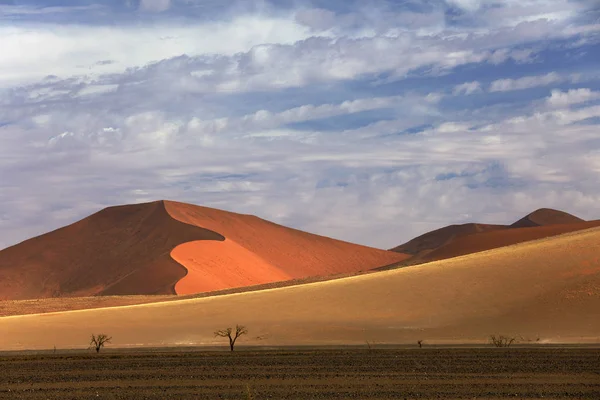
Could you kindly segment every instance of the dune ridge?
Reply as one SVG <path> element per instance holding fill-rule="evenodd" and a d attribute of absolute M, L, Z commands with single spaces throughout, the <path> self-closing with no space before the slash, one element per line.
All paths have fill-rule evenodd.
<path fill-rule="evenodd" d="M 415 343 L 418 339 L 430 343 L 486 343 L 490 334 L 511 334 L 523 342 L 542 343 L 581 343 L 600 342 L 600 322 L 597 311 L 600 307 L 600 227 L 416 266 L 317 283 L 230 295 L 126 307 L 0 318 L 0 349 L 48 348 L 47 337 L 56 338 L 57 347 L 81 347 L 91 331 L 100 329 L 111 333 L 115 346 L 224 345 L 212 336 L 214 329 L 241 323 L 249 327 L 251 333 L 240 342 L 255 345 L 303 345 L 385 343 Z"/>
<path fill-rule="evenodd" d="M 339 241 L 277 225 L 256 217 L 168 201 L 157 201 L 149 203 L 110 207 L 72 224 L 0 251 L 0 300 L 23 300 L 40 298 L 121 295 L 156 295 L 185 294 L 228 289 L 250 285 L 257 285 L 286 280 L 362 271 L 401 261 L 409 256 Z"/>
<path fill-rule="evenodd" d="M 174 285 L 186 274 L 186 269 L 170 257 L 170 251 L 180 243 L 199 240 L 224 241 L 224 237 L 216 232 L 182 223 L 170 217 L 166 211 L 162 201 L 148 203 L 111 207 L 104 209 L 70 225 L 25 241 L 0 251 L 0 296 L 2 300 L 10 300 L 61 297 L 78 297 L 102 295 L 136 295 L 174 294 Z"/>
<path fill-rule="evenodd" d="M 171 252 L 171 256 L 188 270 L 188 274 L 174 287 L 178 295 L 226 289 L 241 285 L 245 286 L 265 284 L 278 281 L 365 271 L 405 260 L 409 255 L 391 252 L 345 242 L 289 228 L 252 216 L 171 201 L 165 201 L 165 207 L 170 216 L 180 222 L 210 230 L 217 231 L 226 238 L 224 242 L 217 243 L 205 241 L 181 244 Z M 222 276 L 230 277 L 223 280 Z"/>
<path fill-rule="evenodd" d="M 401 266 L 414 265 L 492 249 L 547 237 L 590 228 L 600 225 L 600 220 L 586 221 L 562 211 L 545 208 L 541 208 L 527 215 L 511 225 L 497 225 L 470 223 L 459 225 L 451 225 L 426 233 L 390 250 L 411 254 L 411 258 L 401 263 Z"/>

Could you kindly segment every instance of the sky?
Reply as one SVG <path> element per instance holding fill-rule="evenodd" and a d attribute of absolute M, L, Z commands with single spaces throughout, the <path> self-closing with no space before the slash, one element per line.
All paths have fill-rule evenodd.
<path fill-rule="evenodd" d="M 391 248 L 429 230 L 460 222 L 511 223 L 540 207 L 558 208 L 586 219 L 600 219 L 600 4 L 593 0 L 93 0 L 0 0 L 0 249 L 60 227 L 109 206 L 169 199 L 254 215 L 301 230 L 380 248 Z"/>

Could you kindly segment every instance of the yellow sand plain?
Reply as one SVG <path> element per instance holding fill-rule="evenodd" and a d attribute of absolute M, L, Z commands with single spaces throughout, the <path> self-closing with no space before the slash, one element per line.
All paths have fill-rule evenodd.
<path fill-rule="evenodd" d="M 299 345 L 413 343 L 421 339 L 428 343 L 484 343 L 490 334 L 505 334 L 519 337 L 521 341 L 545 343 L 579 343 L 600 342 L 600 227 L 560 236 L 417 266 L 336 280 L 268 290 L 205 298 L 111 308 L 0 318 L 0 350 L 86 347 L 90 334 L 103 332 L 113 336 L 113 347 L 142 346 L 211 345 L 226 343 L 213 337 L 212 331 L 239 323 L 248 326 L 249 334 L 240 339 L 240 345 Z"/>

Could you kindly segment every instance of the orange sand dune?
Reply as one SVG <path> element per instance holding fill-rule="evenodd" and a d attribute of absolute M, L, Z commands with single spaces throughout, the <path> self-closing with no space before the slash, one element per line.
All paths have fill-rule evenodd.
<path fill-rule="evenodd" d="M 584 220 L 565 212 L 546 208 L 542 208 L 531 213 L 509 226 L 515 228 L 542 226 L 560 224 L 575 224 L 584 222 Z"/>
<path fill-rule="evenodd" d="M 451 225 L 426 233 L 415 238 L 406 243 L 396 247 L 390 250 L 417 256 L 423 256 L 432 251 L 442 246 L 459 237 L 472 234 L 497 230 L 507 229 L 508 227 L 504 225 L 494 225 L 486 224 L 468 223 L 459 225 Z"/>
<path fill-rule="evenodd" d="M 113 346 L 227 345 L 214 335 L 214 330 L 238 324 L 246 325 L 250 333 L 240 339 L 239 345 L 304 345 L 409 343 L 424 340 L 425 345 L 432 343 L 486 343 L 490 334 L 503 334 L 517 337 L 521 342 L 544 343 L 600 343 L 600 227 L 431 263 L 330 281 L 247 293 L 135 306 L 0 318 L 0 349 L 85 348 L 91 333 L 104 332 L 113 336 Z"/>
<path fill-rule="evenodd" d="M 414 265 L 426 262 L 445 259 L 533 240 L 589 228 L 600 225 L 600 221 L 586 221 L 562 211 L 543 208 L 531 213 L 511 225 L 495 225 L 471 223 L 460 225 L 452 225 L 426 233 L 402 245 L 396 247 L 390 250 L 411 254 L 411 258 L 400 265 Z"/>
<path fill-rule="evenodd" d="M 239 214 L 177 202 L 165 201 L 166 210 L 175 219 L 187 224 L 218 232 L 225 237 L 229 244 L 217 244 L 205 241 L 192 245 L 186 244 L 175 249 L 171 254 L 175 259 L 188 269 L 189 273 L 176 287 L 178 295 L 211 290 L 219 290 L 234 287 L 241 282 L 252 284 L 261 284 L 286 279 L 299 279 L 314 276 L 323 276 L 344 273 L 353 273 L 399 262 L 406 259 L 408 255 L 375 249 L 320 236 L 281 226 L 254 216 Z M 204 272 L 204 266 L 215 272 L 219 267 L 219 277 L 211 279 L 215 274 Z M 221 273 L 224 273 L 233 280 L 219 278 Z M 223 258 L 220 248 L 227 252 L 227 258 Z"/>
<path fill-rule="evenodd" d="M 12 300 L 57 297 L 81 297 L 99 295 L 142 295 L 192 293 L 274 282 L 294 278 L 316 277 L 332 274 L 358 272 L 401 261 L 409 256 L 334 240 L 277 225 L 255 217 L 178 203 L 158 201 L 151 203 L 111 207 L 73 224 L 0 251 L 0 300 Z"/>
<path fill-rule="evenodd" d="M 171 252 L 171 257 L 178 262 L 186 267 L 188 271 L 187 275 L 175 285 L 175 291 L 179 294 L 191 294 L 235 287 L 242 287 L 256 285 L 267 282 L 289 280 L 293 278 L 233 241 L 227 239 L 223 242 L 209 241 L 198 241 L 185 243 L 178 246 Z"/>
<path fill-rule="evenodd" d="M 219 241 L 225 239 L 218 233 L 176 221 L 168 215 L 162 202 L 155 202 L 107 208 L 71 225 L 34 238 L 0 251 L 0 300 L 9 300 L 60 297 L 80 297 L 98 295 L 155 294 L 172 294 L 174 285 L 186 274 L 186 270 L 169 256 L 170 251 L 179 244 L 194 240 Z"/>
<path fill-rule="evenodd" d="M 424 262 L 440 260 L 511 245 L 519 243 L 586 229 L 600 226 L 600 221 L 588 221 L 579 223 L 541 226 L 501 230 L 497 230 L 462 236 L 451 241 L 447 244 L 436 249 L 420 259 Z"/>

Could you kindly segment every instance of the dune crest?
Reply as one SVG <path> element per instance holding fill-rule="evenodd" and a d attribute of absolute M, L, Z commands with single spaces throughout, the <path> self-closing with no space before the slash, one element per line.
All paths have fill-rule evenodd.
<path fill-rule="evenodd" d="M 70 225 L 31 239 L 0 251 L 0 300 L 21 300 L 60 297 L 80 297 L 106 295 L 162 295 L 230 289 L 297 278 L 317 277 L 368 270 L 401 261 L 409 256 L 339 241 L 280 226 L 256 217 L 168 201 L 157 201 L 148 203 L 109 207 Z"/>
<path fill-rule="evenodd" d="M 417 266 L 304 285 L 204 298 L 125 307 L 0 318 L 0 349 L 29 349 L 48 348 L 48 337 L 55 338 L 57 347 L 68 348 L 86 346 L 82 342 L 92 330 L 108 331 L 114 338 L 114 346 L 144 345 L 151 346 L 223 344 L 213 336 L 214 329 L 237 323 L 246 325 L 253 333 L 242 340 L 245 345 L 311 345 L 344 344 L 365 345 L 365 341 L 414 344 L 421 339 L 429 343 L 487 343 L 490 334 L 504 334 L 535 343 L 537 338 L 546 343 L 574 343 L 597 342 L 600 337 L 600 320 L 597 316 L 600 308 L 600 227 Z"/>
<path fill-rule="evenodd" d="M 421 235 L 390 250 L 411 254 L 411 258 L 402 263 L 402 265 L 413 265 L 450 258 L 512 245 L 524 242 L 600 226 L 600 220 L 586 221 L 562 211 L 542 208 L 531 213 L 510 225 L 497 225 L 470 223 L 459 225 L 450 225 Z"/>
<path fill-rule="evenodd" d="M 252 216 L 171 201 L 164 201 L 165 208 L 171 217 L 186 224 L 217 232 L 226 238 L 224 243 L 208 242 L 188 243 L 180 245 L 171 253 L 172 257 L 188 270 L 188 274 L 175 287 L 177 294 L 187 294 L 238 287 L 245 282 L 243 286 L 269 283 L 286 280 L 364 271 L 399 262 L 409 257 L 405 254 L 386 251 L 341 241 L 292 229 Z"/>
<path fill-rule="evenodd" d="M 28 240 L 0 251 L 0 298 L 5 300 L 106 295 L 137 295 L 174 294 L 174 286 L 186 273 L 185 269 L 168 255 L 172 249 L 182 243 L 201 240 L 212 241 L 223 241 L 224 237 L 213 231 L 182 223 L 172 218 L 166 211 L 162 201 L 148 203 L 111 207 L 104 209 L 70 225 Z"/>
<path fill-rule="evenodd" d="M 511 225 L 509 226 L 513 228 L 531 227 L 561 224 L 574 224 L 583 222 L 585 221 L 571 214 L 557 210 L 545 208 L 541 208 L 529 214 Z"/>

